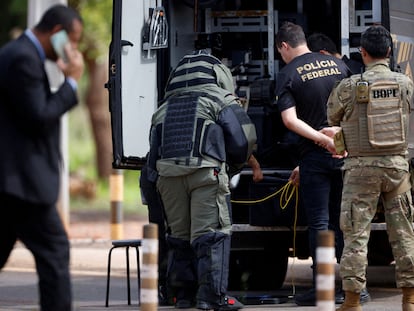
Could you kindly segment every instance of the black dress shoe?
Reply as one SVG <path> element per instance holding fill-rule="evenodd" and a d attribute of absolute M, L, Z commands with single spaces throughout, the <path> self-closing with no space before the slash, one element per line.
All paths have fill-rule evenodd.
<path fill-rule="evenodd" d="M 296 294 L 294 297 L 294 301 L 297 305 L 302 306 L 316 306 L 316 293 L 314 287 L 307 292 L 303 294 Z"/>
<path fill-rule="evenodd" d="M 371 301 L 371 297 L 367 289 L 365 287 L 360 293 L 360 303 L 362 304 Z M 337 290 L 335 294 L 335 303 L 338 304 L 343 304 L 344 302 L 344 291 L 342 290 Z"/>
<path fill-rule="evenodd" d="M 226 296 L 223 303 L 221 304 L 214 303 L 198 300 L 196 306 L 197 309 L 204 310 L 214 310 L 218 311 L 233 310 L 238 310 L 244 307 L 244 305 L 235 298 L 230 296 Z"/>

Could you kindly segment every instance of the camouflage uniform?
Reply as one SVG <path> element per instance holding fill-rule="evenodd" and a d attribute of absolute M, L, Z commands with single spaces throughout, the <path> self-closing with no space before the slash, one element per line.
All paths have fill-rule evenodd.
<path fill-rule="evenodd" d="M 341 229 L 343 230 L 345 246 L 341 260 L 340 273 L 343 280 L 343 287 L 345 291 L 360 292 L 366 285 L 367 247 L 370 234 L 371 222 L 376 213 L 378 200 L 382 199 L 388 235 L 396 263 L 396 282 L 398 287 L 414 287 L 414 234 L 412 225 L 413 219 L 413 207 L 410 189 L 409 172 L 409 164 L 407 160 L 407 147 L 398 154 L 393 154 L 354 156 L 351 151 L 345 161 L 344 185 L 342 198 L 341 215 Z M 355 117 L 356 105 L 362 105 L 356 101 L 356 81 L 360 79 L 360 75 L 355 75 L 341 81 L 331 94 L 328 103 L 328 124 L 337 126 L 342 125 L 348 120 Z M 404 94 L 403 110 L 406 117 L 405 132 L 408 127 L 408 115 L 413 92 L 413 83 L 408 77 L 391 71 L 386 61 L 379 61 L 369 65 L 363 76 L 369 83 L 371 78 L 386 80 L 396 76 L 402 94 Z M 346 131 L 344 131 L 345 144 L 347 140 Z"/>

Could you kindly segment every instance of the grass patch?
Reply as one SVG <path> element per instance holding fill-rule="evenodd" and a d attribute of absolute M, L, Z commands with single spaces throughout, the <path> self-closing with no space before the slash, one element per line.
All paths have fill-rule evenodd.
<path fill-rule="evenodd" d="M 122 207 L 125 214 L 136 214 L 144 216 L 147 215 L 147 206 L 142 204 L 138 180 L 140 172 L 138 171 L 123 170 L 124 182 L 124 199 L 122 203 Z M 70 208 L 72 211 L 81 210 L 109 211 L 111 206 L 109 185 L 109 181 L 96 181 L 96 196 L 93 200 L 78 196 L 71 196 L 70 201 Z"/>
<path fill-rule="evenodd" d="M 109 180 L 99 180 L 97 176 L 95 158 L 95 146 L 92 135 L 90 122 L 87 109 L 84 104 L 80 104 L 70 112 L 68 117 L 69 129 L 69 168 L 70 174 L 76 175 L 83 180 L 94 183 L 96 190 L 96 198 L 90 199 L 80 196 L 70 196 L 70 211 L 83 210 L 95 210 L 110 211 L 110 197 Z M 142 205 L 139 184 L 140 171 L 132 170 L 122 170 L 124 181 L 124 199 L 122 203 L 124 214 L 135 213 L 142 215 L 147 215 L 147 207 Z"/>

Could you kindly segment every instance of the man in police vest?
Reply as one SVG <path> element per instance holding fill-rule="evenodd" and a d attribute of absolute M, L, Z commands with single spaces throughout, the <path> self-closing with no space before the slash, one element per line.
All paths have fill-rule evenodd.
<path fill-rule="evenodd" d="M 408 77 L 400 73 L 392 72 L 389 67 L 388 57 L 391 51 L 392 40 L 389 32 L 382 26 L 370 26 L 361 36 L 361 55 L 366 67 L 365 72 L 343 80 L 332 92 L 328 102 L 328 120 L 330 125 L 341 126 L 328 129 L 337 133 L 334 140 L 339 154 L 347 155 L 344 166 L 345 172 L 341 211 L 341 226 L 344 236 L 344 249 L 340 264 L 340 272 L 345 293 L 345 301 L 338 310 L 345 311 L 355 311 L 362 310 L 358 294 L 366 287 L 367 246 L 370 234 L 370 224 L 376 212 L 378 200 L 382 199 L 389 238 L 396 264 L 396 283 L 403 293 L 403 311 L 414 310 L 414 252 L 413 211 L 409 167 L 407 156 L 407 140 L 409 115 L 413 92 L 413 83 Z"/>
<path fill-rule="evenodd" d="M 227 283 L 229 266 L 231 221 L 229 175 L 241 168 L 251 156 L 253 146 L 256 141 L 255 127 L 235 97 L 232 76 L 230 70 L 212 55 L 200 51 L 192 55 L 186 55 L 171 74 L 166 89 L 164 102 L 153 115 L 150 137 L 150 153 L 148 159 L 148 167 L 150 179 L 157 179 L 157 187 L 163 202 L 169 234 L 167 238 L 170 251 L 168 270 L 168 280 L 172 288 L 176 289 L 176 308 L 191 308 L 195 304 L 197 309 L 234 310 L 240 309 L 244 306 L 234 298 L 227 295 Z"/>

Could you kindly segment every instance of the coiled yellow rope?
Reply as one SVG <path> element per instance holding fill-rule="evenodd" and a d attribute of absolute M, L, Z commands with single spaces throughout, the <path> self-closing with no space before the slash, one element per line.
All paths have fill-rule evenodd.
<path fill-rule="evenodd" d="M 292 197 L 295 193 L 296 202 L 296 206 L 298 202 L 298 194 L 297 187 L 290 181 L 288 181 L 285 185 L 275 192 L 263 198 L 254 200 L 231 200 L 232 203 L 241 204 L 254 204 L 261 203 L 274 197 L 280 193 L 280 208 L 285 209 L 289 203 L 292 198 Z"/>
<path fill-rule="evenodd" d="M 261 203 L 272 198 L 277 195 L 280 194 L 279 204 L 281 209 L 285 209 L 288 205 L 294 194 L 295 196 L 295 203 L 294 224 L 293 251 L 293 255 L 295 258 L 296 242 L 295 244 L 296 238 L 296 229 L 298 213 L 298 187 L 289 180 L 285 185 L 275 192 L 263 198 L 255 200 L 231 200 L 232 203 L 241 204 L 256 204 Z"/>
<path fill-rule="evenodd" d="M 231 200 L 232 203 L 241 204 L 256 204 L 261 203 L 274 197 L 279 194 L 280 194 L 279 204 L 281 209 L 285 209 L 288 205 L 294 194 L 295 196 L 295 210 L 294 214 L 293 237 L 293 257 L 295 260 L 296 254 L 296 231 L 298 212 L 298 187 L 289 180 L 285 185 L 278 190 L 263 198 L 255 200 Z M 295 273 L 293 268 L 293 264 L 292 269 L 293 276 L 292 277 L 292 297 L 294 297 L 296 291 L 295 284 Z"/>

